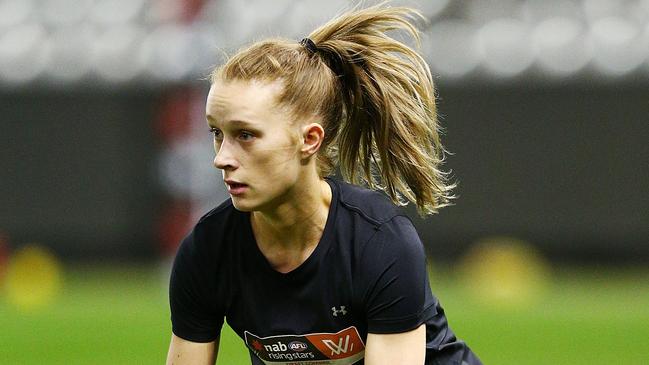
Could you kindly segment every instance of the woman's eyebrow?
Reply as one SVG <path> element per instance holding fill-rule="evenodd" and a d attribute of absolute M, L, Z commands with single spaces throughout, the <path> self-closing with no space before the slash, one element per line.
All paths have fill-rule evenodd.
<path fill-rule="evenodd" d="M 238 127 L 254 127 L 258 125 L 258 123 L 251 122 L 242 120 L 235 119 L 237 120 L 231 120 L 227 122 L 233 126 Z"/>
<path fill-rule="evenodd" d="M 238 119 L 233 119 L 235 120 L 227 120 L 224 122 L 233 127 L 256 127 L 258 123 L 251 122 Z M 206 119 L 209 125 L 215 125 L 219 122 L 214 118 L 210 115 L 206 115 Z"/>

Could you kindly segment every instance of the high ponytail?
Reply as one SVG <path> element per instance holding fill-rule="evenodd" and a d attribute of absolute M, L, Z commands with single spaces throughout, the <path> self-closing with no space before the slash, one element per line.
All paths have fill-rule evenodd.
<path fill-rule="evenodd" d="M 370 188 L 384 190 L 395 203 L 403 205 L 407 200 L 415 203 L 420 214 L 429 214 L 450 203 L 454 184 L 447 183 L 448 175 L 440 169 L 445 151 L 440 141 L 433 83 L 429 68 L 423 58 L 413 49 L 387 35 L 389 31 L 401 31 L 419 42 L 419 33 L 413 24 L 421 15 L 411 8 L 378 6 L 351 11 L 333 19 L 310 34 L 309 38 L 315 47 L 307 47 L 294 41 L 272 40 L 260 42 L 240 52 L 213 73 L 212 78 L 239 79 L 283 80 L 284 90 L 277 101 L 289 108 L 297 118 L 315 114 L 320 116 L 325 130 L 325 139 L 318 154 L 318 168 L 321 176 L 330 174 L 337 165 L 344 179 L 357 184 L 366 184 Z"/>

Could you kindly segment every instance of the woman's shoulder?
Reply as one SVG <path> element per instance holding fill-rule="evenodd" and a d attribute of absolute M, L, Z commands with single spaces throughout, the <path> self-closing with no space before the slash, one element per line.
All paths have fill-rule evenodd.
<path fill-rule="evenodd" d="M 237 212 L 232 203 L 231 199 L 229 198 L 220 204 L 206 213 L 198 220 L 197 225 L 205 224 L 209 224 L 214 222 L 218 222 L 224 218 L 232 216 L 232 214 Z"/>
<path fill-rule="evenodd" d="M 234 239 L 233 235 L 243 230 L 237 229 L 244 221 L 243 213 L 235 209 L 229 198 L 218 206 L 203 215 L 192 228 L 181 244 L 181 251 L 184 245 L 186 249 L 195 250 L 204 255 L 212 256 L 221 250 L 221 243 Z"/>
<path fill-rule="evenodd" d="M 403 215 L 402 208 L 394 204 L 386 194 L 381 191 L 372 190 L 364 187 L 337 180 L 333 180 L 339 189 L 339 200 L 341 208 L 353 214 L 357 214 L 370 223 L 375 226 L 379 226 L 391 220 L 396 216 Z"/>
<path fill-rule="evenodd" d="M 194 231 L 199 230 L 214 233 L 228 234 L 230 233 L 241 224 L 245 222 L 247 213 L 237 210 L 232 203 L 231 199 L 228 198 L 219 205 L 201 216 L 194 227 Z"/>
<path fill-rule="evenodd" d="M 339 206 L 337 215 L 341 224 L 338 228 L 347 227 L 354 232 L 353 237 L 359 238 L 357 250 L 365 255 L 372 251 L 379 255 L 390 253 L 396 255 L 406 255 L 410 252 L 417 256 L 423 253 L 422 244 L 415 227 L 403 208 L 394 204 L 385 193 L 340 181 L 336 181 L 339 192 Z"/>

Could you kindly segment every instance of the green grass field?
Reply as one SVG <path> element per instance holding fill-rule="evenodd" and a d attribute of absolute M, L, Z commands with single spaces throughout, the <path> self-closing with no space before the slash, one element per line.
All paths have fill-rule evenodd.
<path fill-rule="evenodd" d="M 649 281 L 649 270 L 626 270 L 609 268 L 565 269 L 555 270 L 551 284 L 539 304 L 514 309 L 485 305 L 472 299 L 447 270 L 437 271 L 435 277 L 445 277 L 443 282 L 433 284 L 435 293 L 441 298 L 451 325 L 457 334 L 468 342 L 486 364 L 504 365 L 509 364 L 649 364 Z M 170 333 L 165 272 L 157 267 L 135 267 L 103 268 L 75 266 L 66 268 L 64 290 L 53 305 L 34 313 L 21 313 L 8 304 L 4 297 L 0 295 L 0 364 L 164 364 Z M 240 340 L 227 328 L 223 331 L 218 364 L 249 364 L 248 356 Z"/>

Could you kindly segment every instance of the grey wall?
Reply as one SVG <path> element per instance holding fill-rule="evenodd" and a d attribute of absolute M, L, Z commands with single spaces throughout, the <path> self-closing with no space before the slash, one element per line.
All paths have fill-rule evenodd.
<path fill-rule="evenodd" d="M 155 94 L 133 92 L 107 92 L 95 91 L 90 94 L 74 91 L 45 90 L 36 92 L 24 90 L 19 92 L 0 94 L 0 144 L 2 151 L 0 158 L 0 230 L 5 231 L 13 245 L 35 242 L 51 247 L 64 256 L 142 255 L 153 251 L 152 238 L 153 215 L 156 205 L 157 184 L 155 177 L 156 152 L 151 124 L 153 119 Z"/>
<path fill-rule="evenodd" d="M 448 149 L 456 154 L 448 157 L 448 163 L 459 183 L 457 205 L 446 209 L 439 215 L 418 223 L 433 252 L 439 255 L 452 254 L 471 241 L 486 234 L 508 234 L 528 239 L 541 246 L 550 255 L 581 258 L 628 259 L 649 256 L 649 101 L 649 87 L 616 84 L 521 85 L 477 85 L 463 88 L 441 85 L 439 107 L 447 133 L 445 139 Z M 448 239 L 450 245 L 435 245 Z"/>
<path fill-rule="evenodd" d="M 448 165 L 459 184 L 456 205 L 442 210 L 440 214 L 416 223 L 429 250 L 439 258 L 456 256 L 471 242 L 486 235 L 507 234 L 530 240 L 555 258 L 621 260 L 649 258 L 649 147 L 649 88 L 620 83 L 531 85 L 522 81 L 508 84 L 439 85 L 439 107 L 446 133 L 444 143 L 455 154 L 448 157 Z M 161 198 L 159 183 L 155 174 L 157 146 L 152 126 L 158 94 L 152 91 L 97 91 L 87 94 L 76 91 L 5 91 L 0 96 L 0 172 L 0 229 L 9 235 L 14 245 L 36 241 L 52 247 L 66 257 L 141 257 L 155 254 L 155 219 Z"/>

